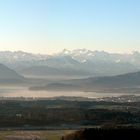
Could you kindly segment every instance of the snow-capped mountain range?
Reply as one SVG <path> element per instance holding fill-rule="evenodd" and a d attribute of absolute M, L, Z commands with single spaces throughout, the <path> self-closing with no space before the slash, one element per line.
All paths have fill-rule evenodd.
<path fill-rule="evenodd" d="M 48 58 L 48 55 L 34 54 L 21 51 L 17 51 L 13 52 L 9 51 L 1 51 L 0 54 L 0 62 L 12 63 L 16 62 L 27 61 L 40 60 Z"/>
<path fill-rule="evenodd" d="M 84 62 L 83 63 L 90 61 L 95 62 L 101 62 L 99 61 L 105 62 L 109 62 L 122 63 L 126 62 L 130 63 L 138 65 L 137 64 L 139 63 L 140 65 L 140 53 L 136 51 L 135 51 L 130 54 L 124 54 L 114 53 L 110 53 L 103 51 L 93 51 L 84 49 L 80 49 L 71 51 L 65 49 L 59 54 L 62 55 L 66 55 L 70 56 L 74 59 L 80 62 Z"/>
<path fill-rule="evenodd" d="M 103 51 L 93 51 L 85 49 L 72 50 L 72 51 L 64 49 L 62 52 L 52 55 L 51 56 L 46 54 L 46 55 L 28 53 L 20 51 L 15 52 L 7 51 L 0 52 L 0 63 L 1 63 L 14 70 L 24 75 L 43 75 L 41 76 L 48 75 L 54 75 L 53 71 L 54 73 L 55 71 L 55 75 L 62 75 L 64 74 L 66 76 L 70 75 L 93 76 L 99 76 L 110 75 L 108 76 L 127 73 L 131 72 L 135 72 L 140 70 L 140 53 L 138 52 L 133 52 L 130 54 L 126 54 L 110 53 Z"/>
<path fill-rule="evenodd" d="M 113 62 L 117 63 L 126 62 L 134 64 L 136 64 L 140 63 L 140 53 L 136 51 L 135 51 L 130 54 L 124 54 L 114 53 L 110 53 L 103 51 L 93 51 L 85 49 L 79 49 L 70 51 L 70 50 L 65 49 L 61 52 L 53 55 L 48 55 L 46 52 L 46 55 L 38 54 L 29 53 L 21 51 L 17 51 L 13 52 L 9 51 L 0 51 L 0 61 L 3 62 L 7 62 L 11 63 L 13 62 L 30 61 L 35 61 L 48 59 L 57 57 L 58 58 L 60 59 L 61 57 L 68 56 L 77 61 L 83 63 L 85 63 L 89 61 L 96 62 L 100 61 L 104 62 L 109 61 L 109 62 Z"/>

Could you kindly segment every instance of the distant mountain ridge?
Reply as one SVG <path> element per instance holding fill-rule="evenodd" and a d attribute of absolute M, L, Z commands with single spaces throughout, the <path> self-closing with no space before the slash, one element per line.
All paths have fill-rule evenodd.
<path fill-rule="evenodd" d="M 133 52 L 129 54 L 124 54 L 114 53 L 110 53 L 103 51 L 93 51 L 85 49 L 79 49 L 70 51 L 70 50 L 65 49 L 60 53 L 58 54 L 61 55 L 65 55 L 70 56 L 74 59 L 81 62 L 85 63 L 89 61 L 92 61 L 97 62 L 101 61 L 105 62 L 106 61 L 118 63 L 124 63 L 128 62 L 132 64 L 137 63 L 139 63 L 140 65 L 140 62 L 136 62 L 140 59 L 140 53 L 136 51 Z"/>
<path fill-rule="evenodd" d="M 62 52 L 51 55 L 46 54 L 48 53 L 41 55 L 43 54 L 37 54 L 29 53 L 21 51 L 14 51 L 16 52 L 8 51 L 0 51 L 0 61 L 6 62 L 7 61 L 11 62 L 28 61 L 42 60 L 54 58 L 58 58 L 64 56 L 68 56 L 75 60 L 80 62 L 82 63 L 86 63 L 88 61 L 95 61 L 93 62 L 102 61 L 106 61 L 119 63 L 123 62 L 130 62 L 131 64 L 135 64 L 135 65 L 139 63 L 140 65 L 140 62 L 137 61 L 140 60 L 140 53 L 137 51 L 135 51 L 129 54 L 110 53 L 103 51 L 93 51 L 85 49 L 80 49 L 69 51 L 71 50 L 64 49 Z"/>
<path fill-rule="evenodd" d="M 8 51 L 0 51 L 0 62 L 2 62 L 9 63 L 7 62 L 12 63 L 19 62 L 26 61 L 24 62 L 29 61 L 40 60 L 48 58 L 48 55 L 44 55 L 38 54 L 29 53 L 21 51 L 14 51 L 16 52 Z"/>
<path fill-rule="evenodd" d="M 75 76 L 75 75 L 83 77 L 88 77 L 88 76 L 92 77 L 101 76 L 110 76 L 122 74 L 139 71 L 140 69 L 140 53 L 138 52 L 134 52 L 130 54 L 126 54 L 110 53 L 103 51 L 92 51 L 85 49 L 80 49 L 71 51 L 65 49 L 61 52 L 53 55 L 45 55 L 28 53 L 20 51 L 14 52 L 6 51 L 4 52 L 0 52 L 0 63 L 2 63 L 12 69 L 13 69 L 23 75 L 27 75 L 28 73 L 28 76 L 35 75 L 37 74 L 43 76 L 47 76 L 48 74 L 53 75 L 64 75 Z M 44 66 L 44 71 L 43 73 L 38 69 L 42 69 Z M 47 72 L 50 71 L 49 73 Z"/>
<path fill-rule="evenodd" d="M 47 55 L 38 55 L 19 51 L 20 52 L 0 52 L 0 82 L 19 82 L 23 81 L 25 75 L 27 78 L 25 77 L 27 84 L 31 83 L 32 84 L 36 83 L 36 86 L 39 82 L 44 90 L 49 89 L 55 89 L 64 90 L 69 89 L 67 90 L 86 91 L 110 91 L 114 90 L 117 92 L 119 88 L 119 90 L 128 92 L 131 91 L 139 93 L 140 89 L 140 52 L 135 52 L 131 54 L 115 54 L 104 52 L 85 50 L 87 49 L 78 49 L 80 50 L 67 51 L 69 50 L 64 50 L 60 53 L 51 56 Z M 55 81 L 55 83 L 47 81 L 50 78 L 55 78 L 51 81 Z M 36 81 L 33 80 L 32 77 L 34 78 L 36 77 L 40 80 Z M 75 79 L 73 80 L 68 80 L 64 81 L 62 79 Z M 49 78 L 42 81 L 41 77 L 42 78 L 47 78 L 45 77 Z M 58 75 L 61 79 L 55 79 Z M 36 89 L 40 89 L 40 85 L 38 85 Z M 67 78 L 61 78 L 65 76 Z M 30 77 L 28 80 L 28 76 Z M 48 85 L 46 84 L 51 83 Z"/>

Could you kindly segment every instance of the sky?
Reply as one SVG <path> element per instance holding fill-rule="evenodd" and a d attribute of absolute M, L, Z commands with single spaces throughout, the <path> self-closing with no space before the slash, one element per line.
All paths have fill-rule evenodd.
<path fill-rule="evenodd" d="M 0 0 L 0 51 L 10 50 L 11 51 L 16 51 L 20 50 L 35 53 L 55 53 L 60 51 L 64 49 L 68 49 L 70 50 L 84 48 L 92 50 L 102 50 L 111 52 L 115 52 L 128 53 L 132 51 L 140 51 L 140 0 Z"/>

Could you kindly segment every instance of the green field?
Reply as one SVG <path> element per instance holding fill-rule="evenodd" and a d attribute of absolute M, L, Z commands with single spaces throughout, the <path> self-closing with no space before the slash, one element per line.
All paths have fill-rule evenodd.
<path fill-rule="evenodd" d="M 0 140 L 60 140 L 62 137 L 63 136 L 66 134 L 72 133 L 75 130 L 56 130 L 54 131 L 0 131 Z"/>

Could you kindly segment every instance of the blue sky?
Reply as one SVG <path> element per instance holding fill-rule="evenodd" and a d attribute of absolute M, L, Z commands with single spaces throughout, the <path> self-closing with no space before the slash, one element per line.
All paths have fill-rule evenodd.
<path fill-rule="evenodd" d="M 72 49 L 85 48 L 93 50 L 102 50 L 114 52 L 129 52 L 135 50 L 140 51 L 140 0 L 0 0 L 0 50 L 20 50 L 37 53 L 54 53 L 60 51 L 65 48 L 68 49 Z"/>

